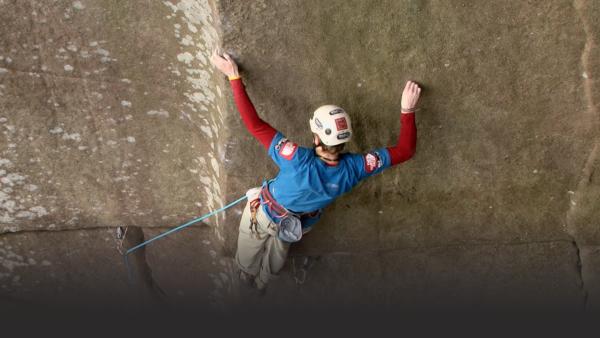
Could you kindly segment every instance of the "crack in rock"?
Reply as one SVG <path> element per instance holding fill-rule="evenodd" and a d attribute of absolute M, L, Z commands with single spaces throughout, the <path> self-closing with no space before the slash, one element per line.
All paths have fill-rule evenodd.
<path fill-rule="evenodd" d="M 582 300 L 582 306 L 584 310 L 587 308 L 587 303 L 589 295 L 589 293 L 586 288 L 585 286 L 585 282 L 583 274 L 583 261 L 581 257 L 581 252 L 578 244 L 576 240 L 573 240 L 572 243 L 576 251 L 577 259 L 576 264 L 577 272 L 579 277 L 580 283 L 580 287 L 582 294 L 583 299 Z"/>
<path fill-rule="evenodd" d="M 144 301 L 150 300 L 153 304 L 164 305 L 166 304 L 166 294 L 164 290 L 162 290 L 154 278 L 150 267 L 147 260 L 145 247 L 142 247 L 129 255 L 129 267 L 132 271 L 132 277 L 130 283 L 132 284 L 132 288 L 138 289 L 140 298 Z M 126 249 L 133 247 L 145 241 L 143 231 L 141 227 L 129 226 L 127 230 L 127 234 L 123 240 L 123 247 Z M 143 285 L 143 289 L 137 288 Z"/>
<path fill-rule="evenodd" d="M 583 168 L 581 177 L 577 185 L 576 191 L 572 193 L 569 208 L 566 215 L 566 226 L 567 232 L 572 239 L 572 244 L 576 247 L 577 261 L 577 271 L 581 282 L 580 286 L 582 293 L 584 310 L 587 306 L 588 294 L 585 283 L 580 247 L 577 241 L 579 235 L 575 223 L 576 214 L 578 211 L 578 201 L 581 197 L 583 190 L 590 184 L 594 170 L 593 166 L 599 156 L 600 150 L 600 139 L 596 139 L 592 149 Z M 593 96 L 592 79 L 594 75 L 590 73 L 590 66 L 589 66 L 591 51 L 595 46 L 594 36 L 586 15 L 586 7 L 588 3 L 586 0 L 574 0 L 573 4 L 579 18 L 580 18 L 586 37 L 584 48 L 581 57 L 581 64 L 584 72 L 583 79 L 584 97 L 587 104 L 587 108 L 586 112 L 593 117 L 598 117 L 598 112 L 596 108 Z"/>

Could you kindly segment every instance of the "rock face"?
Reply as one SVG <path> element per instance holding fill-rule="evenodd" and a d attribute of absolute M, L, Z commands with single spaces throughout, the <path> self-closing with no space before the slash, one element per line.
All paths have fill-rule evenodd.
<path fill-rule="evenodd" d="M 0 300 L 53 303 L 68 298 L 55 290 L 70 290 L 74 304 L 85 295 L 111 305 L 126 299 L 129 304 L 235 307 L 239 302 L 233 262 L 241 205 L 153 244 L 130 259 L 136 282 L 132 289 L 114 238 L 117 226 L 129 229 L 125 249 L 194 217 L 224 206 L 277 172 L 263 148 L 242 128 L 226 82 L 209 64 L 208 57 L 213 48 L 220 46 L 238 59 L 248 91 L 262 117 L 292 140 L 310 147 L 308 117 L 321 104 L 339 104 L 351 114 L 356 136 L 348 149 L 356 153 L 393 144 L 398 134 L 400 94 L 405 80 L 416 80 L 425 90 L 417 116 L 418 144 L 415 158 L 366 181 L 328 207 L 324 218 L 310 235 L 292 247 L 291 257 L 280 278 L 261 302 L 268 305 L 317 304 L 458 307 L 469 306 L 512 307 L 599 308 L 600 213 L 599 209 L 600 125 L 598 77 L 600 73 L 600 3 L 588 0 L 556 0 L 533 4 L 510 1 L 451 2 L 447 1 L 270 1 L 194 0 L 136 1 L 0 1 L 0 248 Z M 70 257 L 76 247 L 79 259 Z"/>

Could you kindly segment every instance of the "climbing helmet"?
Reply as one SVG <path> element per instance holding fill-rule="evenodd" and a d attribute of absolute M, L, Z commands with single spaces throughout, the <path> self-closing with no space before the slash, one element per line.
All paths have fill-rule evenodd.
<path fill-rule="evenodd" d="M 318 135 L 322 142 L 328 146 L 332 146 L 344 143 L 350 141 L 352 134 L 351 122 L 349 116 L 344 109 L 334 105 L 323 105 L 314 111 L 313 116 L 309 121 L 312 132 Z"/>

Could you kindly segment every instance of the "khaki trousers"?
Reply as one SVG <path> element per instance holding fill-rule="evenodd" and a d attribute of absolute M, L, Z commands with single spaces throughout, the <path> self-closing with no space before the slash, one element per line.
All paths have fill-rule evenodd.
<path fill-rule="evenodd" d="M 251 221 L 250 200 L 246 205 L 240 221 L 236 259 L 237 264 L 240 269 L 249 274 L 256 277 L 263 284 L 267 284 L 271 278 L 277 277 L 277 273 L 283 268 L 286 260 L 290 244 L 282 241 L 277 237 L 278 225 L 270 221 L 269 217 L 264 212 L 262 206 L 259 206 L 256 214 L 257 222 L 256 230 L 250 229 Z"/>

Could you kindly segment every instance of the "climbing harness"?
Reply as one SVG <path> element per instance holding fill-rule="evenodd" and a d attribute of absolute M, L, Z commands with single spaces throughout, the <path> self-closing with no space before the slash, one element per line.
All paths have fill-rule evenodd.
<path fill-rule="evenodd" d="M 159 239 L 181 230 L 191 225 L 199 222 L 209 217 L 219 213 L 227 209 L 236 205 L 247 198 L 246 194 L 238 199 L 219 209 L 211 212 L 172 229 L 156 236 L 133 247 L 129 249 L 123 254 L 126 268 L 128 273 L 129 281 L 132 282 L 133 278 L 130 267 L 129 263 L 128 256 L 135 251 Z"/>
<path fill-rule="evenodd" d="M 258 209 L 260 206 L 260 201 L 257 197 L 257 199 L 250 201 L 250 227 L 249 227 L 251 235 L 257 239 L 264 239 L 260 235 L 258 231 L 258 224 L 257 215 Z"/>
<path fill-rule="evenodd" d="M 268 208 L 270 214 L 277 219 L 278 230 L 277 233 L 279 239 L 285 242 L 291 243 L 299 241 L 302 236 L 302 224 L 300 220 L 301 216 L 288 210 L 279 204 L 271 195 L 268 187 L 268 183 L 265 182 L 260 192 L 261 202 L 263 204 Z"/>

